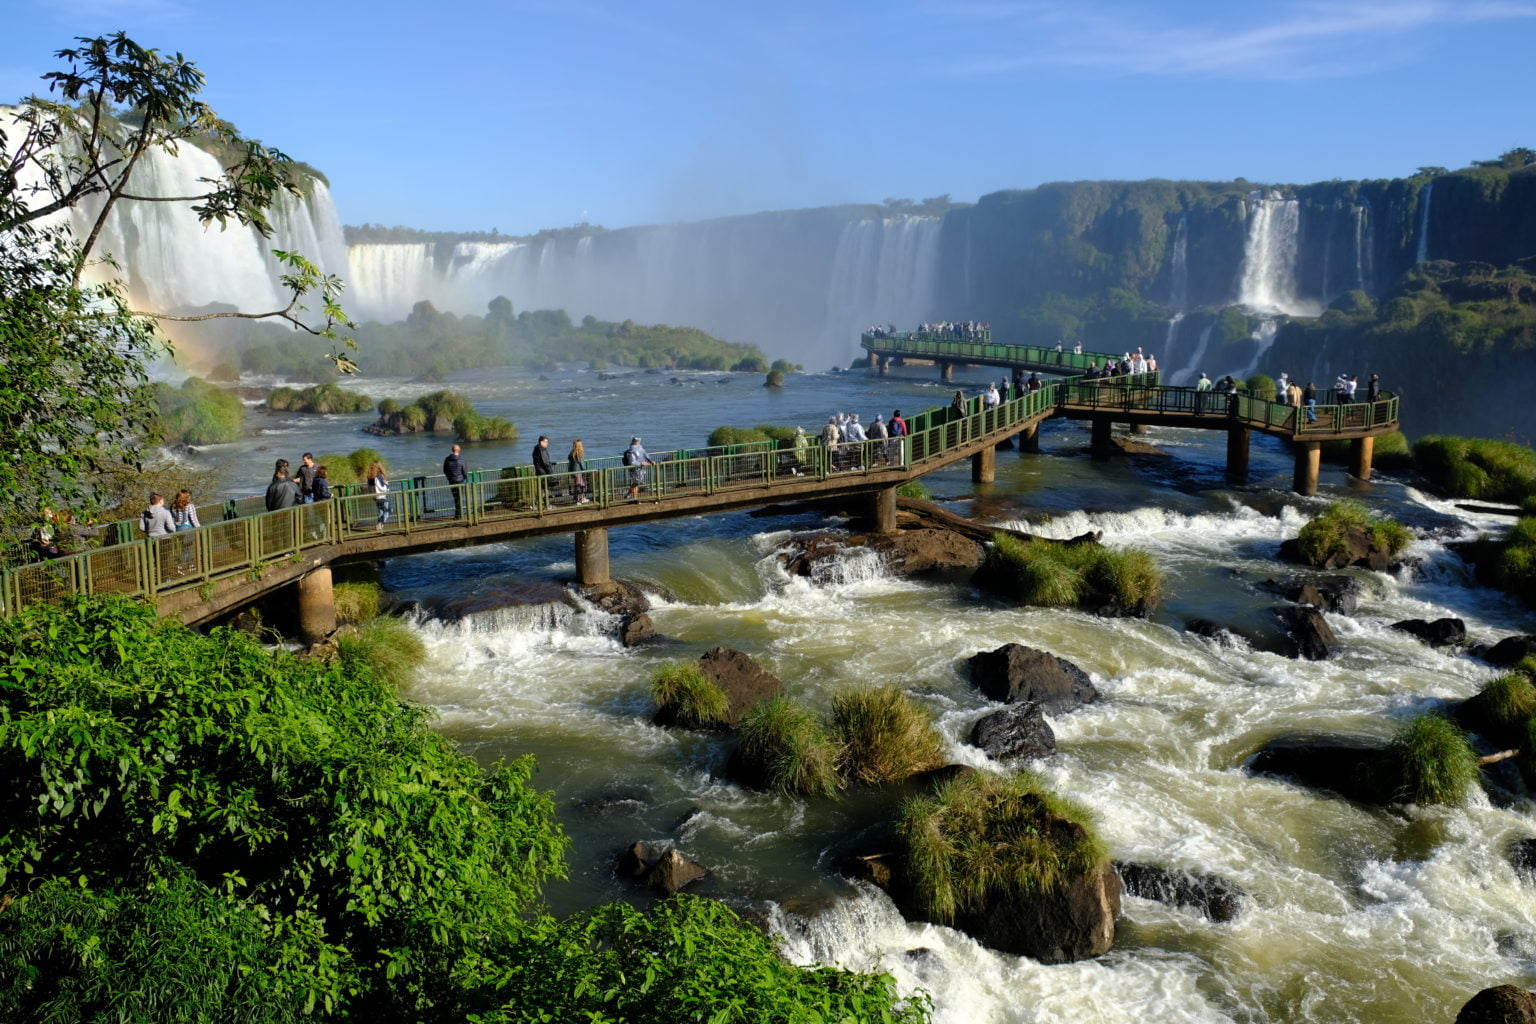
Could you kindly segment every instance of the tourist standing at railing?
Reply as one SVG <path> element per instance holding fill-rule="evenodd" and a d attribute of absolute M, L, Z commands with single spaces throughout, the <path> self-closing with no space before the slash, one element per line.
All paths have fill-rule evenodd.
<path fill-rule="evenodd" d="M 1379 400 L 1381 390 L 1379 374 L 1373 373 L 1369 376 L 1367 392 L 1367 401 L 1373 403 Z"/>
<path fill-rule="evenodd" d="M 863 470 L 868 463 L 866 442 L 868 438 L 863 426 L 860 424 L 858 414 L 851 413 L 846 428 L 846 438 L 852 452 L 854 463 L 853 468 Z"/>
<path fill-rule="evenodd" d="M 176 533 L 191 532 L 201 526 L 189 489 L 181 489 L 173 500 L 170 508 L 170 512 Z M 192 537 L 179 537 L 178 543 L 179 549 L 178 558 L 177 575 L 184 575 L 192 565 L 195 552 L 195 543 Z"/>
<path fill-rule="evenodd" d="M 389 495 L 389 485 L 386 468 L 380 461 L 374 461 L 370 466 L 366 482 L 369 492 L 374 495 L 378 517 L 375 530 L 381 532 L 393 513 Z"/>
<path fill-rule="evenodd" d="M 306 451 L 301 457 L 301 465 L 295 474 L 295 480 L 299 488 L 301 502 L 309 502 L 313 500 L 313 481 L 316 465 L 312 453 Z"/>
<path fill-rule="evenodd" d="M 302 502 L 297 484 L 289 478 L 287 461 L 282 459 L 265 494 L 265 506 L 268 512 L 295 507 Z"/>
<path fill-rule="evenodd" d="M 640 436 L 632 436 L 630 444 L 623 454 L 622 460 L 628 471 L 629 490 L 628 497 L 633 500 L 639 501 L 640 490 L 647 482 L 647 467 L 656 465 L 642 446 Z"/>
<path fill-rule="evenodd" d="M 1001 395 L 996 384 L 989 382 L 987 390 L 984 397 L 984 404 L 987 409 L 996 409 L 1001 403 Z"/>
<path fill-rule="evenodd" d="M 886 443 L 889 437 L 888 428 L 881 415 L 878 414 L 868 430 L 868 435 L 871 442 L 870 448 L 871 454 L 870 464 L 873 465 L 876 460 L 883 464 L 889 462 L 888 447 Z"/>
<path fill-rule="evenodd" d="M 1358 375 L 1351 375 L 1346 382 L 1345 391 L 1345 401 L 1353 404 L 1356 400 L 1356 394 L 1358 386 Z"/>
<path fill-rule="evenodd" d="M 1287 371 L 1282 371 L 1279 375 L 1276 387 L 1276 392 L 1282 401 L 1289 401 L 1288 395 L 1289 395 L 1290 380 Z"/>
<path fill-rule="evenodd" d="M 572 489 L 577 504 L 586 504 L 590 500 L 586 497 L 587 487 L 585 475 L 586 467 L 583 442 L 577 438 L 573 443 L 567 459 L 568 472 L 572 474 Z"/>
<path fill-rule="evenodd" d="M 163 495 L 156 493 L 150 493 L 148 507 L 141 513 L 139 527 L 142 532 L 150 537 L 171 536 L 175 531 L 175 525 L 170 513 L 165 507 Z"/>
<path fill-rule="evenodd" d="M 1083 354 L 1083 347 L 1082 342 L 1079 340 L 1074 343 L 1073 354 L 1078 355 Z"/>
<path fill-rule="evenodd" d="M 1195 407 L 1196 416 L 1204 413 L 1206 406 L 1208 393 L 1213 390 L 1213 383 L 1205 372 L 1201 372 L 1200 377 L 1196 384 Z"/>
<path fill-rule="evenodd" d="M 289 475 L 290 464 L 288 460 L 279 458 L 275 463 L 273 478 L 275 482 L 280 474 L 287 478 Z"/>
<path fill-rule="evenodd" d="M 444 476 L 450 487 L 454 503 L 454 519 L 463 518 L 463 493 L 468 473 L 467 466 L 462 456 L 460 444 L 453 444 L 450 453 L 444 460 L 442 470 Z"/>
<path fill-rule="evenodd" d="M 1155 354 L 1149 354 L 1146 359 L 1146 372 L 1151 373 L 1156 373 L 1158 368 Z"/>
<path fill-rule="evenodd" d="M 316 469 L 313 481 L 313 499 L 315 503 L 331 500 L 332 496 L 328 478 L 328 470 L 326 466 L 320 464 Z"/>
<path fill-rule="evenodd" d="M 1315 411 L 1316 401 L 1316 388 L 1314 382 L 1309 381 L 1308 385 L 1303 392 L 1302 400 L 1306 410 L 1307 421 L 1311 423 L 1318 422 Z"/>
<path fill-rule="evenodd" d="M 553 462 L 549 447 L 549 438 L 545 435 L 540 435 L 537 442 L 532 451 L 532 460 L 534 471 L 536 477 L 549 477 L 553 472 Z M 553 484 L 545 480 L 545 485 L 548 491 L 550 499 L 553 500 Z"/>
<path fill-rule="evenodd" d="M 951 408 L 953 412 L 953 418 L 959 418 L 967 415 L 967 403 L 962 391 L 957 390 L 954 394 L 951 404 Z"/>
<path fill-rule="evenodd" d="M 902 417 L 899 409 L 894 409 L 887 427 L 888 438 L 887 447 L 887 458 L 890 463 L 898 465 L 902 463 L 902 449 L 903 445 L 901 438 L 908 434 L 908 427 L 906 422 Z"/>
<path fill-rule="evenodd" d="M 1026 383 L 1027 390 L 1031 393 L 1041 390 L 1043 387 L 1043 382 L 1039 376 L 1038 372 L 1032 372 Z"/>

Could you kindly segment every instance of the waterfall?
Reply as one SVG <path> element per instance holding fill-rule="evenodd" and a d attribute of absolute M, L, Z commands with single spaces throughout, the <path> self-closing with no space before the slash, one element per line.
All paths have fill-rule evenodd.
<path fill-rule="evenodd" d="M 1416 257 L 1416 262 L 1421 264 L 1429 260 L 1428 238 L 1433 182 L 1431 181 L 1424 186 L 1421 193 L 1420 219 Z"/>
<path fill-rule="evenodd" d="M 1300 203 L 1296 200 L 1285 200 L 1276 195 L 1269 198 L 1252 198 L 1244 203 L 1249 223 L 1243 261 L 1240 272 L 1239 304 L 1253 311 L 1305 316 L 1319 316 L 1321 309 L 1317 303 L 1302 300 L 1297 294 L 1296 268 L 1299 249 Z"/>
<path fill-rule="evenodd" d="M 430 245 L 352 245 L 349 277 L 358 313 L 374 319 L 397 320 L 423 298 L 445 311 L 480 314 L 494 297 L 506 296 L 516 309 L 559 308 L 573 316 L 695 326 L 733 341 L 751 342 L 808 365 L 846 361 L 853 353 L 860 331 L 877 321 L 909 328 L 918 321 L 938 316 L 934 291 L 939 259 L 940 218 L 907 216 L 851 219 L 817 210 L 628 229 L 576 236 L 564 234 L 528 242 L 458 243 L 443 261 Z"/>
<path fill-rule="evenodd" d="M 1199 363 L 1204 357 L 1207 350 L 1211 333 L 1217 322 L 1213 319 L 1201 332 L 1198 339 L 1196 348 L 1186 366 L 1170 375 L 1168 379 L 1169 383 L 1176 385 L 1185 385 L 1190 383 L 1199 371 Z"/>
<path fill-rule="evenodd" d="M 1369 281 L 1371 277 L 1372 245 L 1372 227 L 1369 216 L 1369 206 L 1365 204 L 1357 204 L 1354 208 L 1354 235 L 1356 288 L 1363 292 L 1370 294 Z"/>
<path fill-rule="evenodd" d="M 1273 344 L 1279 328 L 1278 320 L 1271 317 L 1263 317 L 1251 337 L 1255 345 L 1253 356 L 1249 364 L 1235 376 L 1245 379 L 1257 372 L 1263 358 Z"/>
<path fill-rule="evenodd" d="M 1178 326 L 1185 316 L 1184 312 L 1177 312 L 1170 318 L 1158 365 L 1165 367 L 1172 367 L 1173 354 L 1176 349 L 1175 344 L 1177 338 Z"/>
<path fill-rule="evenodd" d="M 1187 308 L 1188 277 L 1187 262 L 1187 216 L 1181 215 L 1177 224 L 1171 251 L 1171 290 L 1169 304 L 1172 309 L 1179 313 Z M 1178 322 L 1176 317 L 1174 322 L 1170 324 L 1169 343 L 1172 339 L 1173 323 Z"/>

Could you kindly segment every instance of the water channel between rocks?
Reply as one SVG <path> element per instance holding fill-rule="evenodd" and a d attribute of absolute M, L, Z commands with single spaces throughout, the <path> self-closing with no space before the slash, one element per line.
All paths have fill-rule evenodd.
<path fill-rule="evenodd" d="M 1387 626 L 1401 618 L 1463 617 L 1474 640 L 1534 630 L 1533 616 L 1506 595 L 1478 588 L 1444 543 L 1473 534 L 1480 522 L 1384 473 L 1366 487 L 1327 467 L 1318 499 L 1288 495 L 1290 457 L 1277 442 L 1255 436 L 1251 482 L 1236 488 L 1223 481 L 1224 434 L 1156 429 L 1146 438 L 1171 457 L 1092 462 L 1083 425 L 1048 422 L 1038 456 L 999 451 L 997 484 L 973 488 L 964 462 L 924 480 L 953 510 L 1055 537 L 1102 529 L 1107 545 L 1145 547 L 1166 573 L 1165 600 L 1150 620 L 1109 620 L 1074 611 L 1005 607 L 960 583 L 891 578 L 869 553 L 852 552 L 816 583 L 784 576 L 774 553 L 790 531 L 837 524 L 821 514 L 758 520 L 742 512 L 613 530 L 614 575 L 658 586 L 669 595 L 652 613 L 663 644 L 625 651 L 592 615 L 544 603 L 419 624 L 431 658 L 408 697 L 437 707 L 443 732 L 483 761 L 533 752 L 572 839 L 571 879 L 547 892 L 558 913 L 638 895 L 611 875 L 615 852 L 639 838 L 674 843 L 713 872 L 701 892 L 760 902 L 793 959 L 893 972 L 902 987 L 932 992 L 938 1022 L 1153 1021 L 1450 1021 L 1472 992 L 1495 983 L 1536 984 L 1536 889 L 1521 882 L 1502 854 L 1510 840 L 1536 834 L 1530 798 L 1505 794 L 1460 808 L 1373 810 L 1244 771 L 1243 761 L 1267 739 L 1303 731 L 1385 739 L 1405 717 L 1472 694 L 1495 673 L 1477 661 L 1436 651 Z M 653 726 L 646 684 L 657 664 L 723 644 L 750 653 L 782 678 L 789 692 L 823 709 L 841 688 L 896 682 L 937 714 L 951 761 L 995 769 L 964 737 L 989 705 L 965 677 L 964 658 L 1013 640 L 1045 649 L 1083 667 L 1103 695 L 1097 704 L 1051 719 L 1060 752 L 1037 767 L 1052 787 L 1092 809 L 1115 858 L 1224 876 L 1252 895 L 1237 921 L 1218 925 L 1191 911 L 1128 896 L 1110 954 L 1060 967 L 991 952 L 951 929 L 903 922 L 885 896 L 839 879 L 834 864 L 851 841 L 897 806 L 899 793 L 853 793 L 835 801 L 800 801 L 748 791 L 721 778 L 731 741 Z M 944 403 L 954 386 L 974 392 L 988 370 L 946 387 L 915 367 L 883 380 L 859 374 L 794 376 L 783 392 L 760 388 L 760 375 L 638 374 L 604 382 L 589 372 L 484 375 L 445 385 L 468 394 L 482 412 L 513 418 L 525 433 L 515 445 L 470 447 L 466 454 L 479 469 L 522 461 L 540 431 L 560 455 L 581 435 L 591 455 L 617 454 L 635 432 L 654 450 L 698 443 L 718 424 L 799 423 L 814 431 L 830 412 L 886 413 Z M 1348 494 L 1404 521 L 1420 534 L 1397 576 L 1364 572 L 1358 614 L 1328 618 L 1340 641 L 1330 660 L 1307 663 L 1199 638 L 1181 629 L 1191 617 L 1236 624 L 1261 621 L 1276 600 L 1254 584 L 1287 571 L 1273 553 L 1327 499 Z M 508 584 L 567 581 L 574 570 L 569 537 L 394 559 L 382 577 L 395 599 L 432 603 Z M 441 462 L 442 438 L 366 439 L 358 417 L 271 418 L 254 440 L 230 452 L 242 477 L 264 483 L 272 457 L 374 446 L 406 470 Z M 410 397 L 427 387 L 363 382 L 370 395 Z"/>

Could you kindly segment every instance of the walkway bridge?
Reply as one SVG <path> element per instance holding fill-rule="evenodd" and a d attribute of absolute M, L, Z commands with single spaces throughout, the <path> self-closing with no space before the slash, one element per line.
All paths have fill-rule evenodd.
<path fill-rule="evenodd" d="M 116 594 L 150 600 L 163 615 L 194 625 L 213 622 L 284 586 L 295 585 L 302 634 L 311 641 L 335 628 L 330 567 L 405 555 L 564 533 L 574 534 L 577 577 L 585 585 L 609 579 L 608 528 L 794 501 L 847 498 L 860 502 L 869 529 L 894 531 L 897 487 L 968 456 L 976 482 L 993 481 L 997 446 L 1017 435 L 1022 451 L 1037 451 L 1039 422 L 1053 416 L 1092 420 L 1095 454 L 1107 455 L 1114 421 L 1228 430 L 1229 471 L 1246 472 L 1248 433 L 1258 430 L 1290 439 L 1297 445 L 1297 491 L 1315 493 L 1320 441 L 1347 437 L 1355 445 L 1355 476 L 1369 477 L 1372 437 L 1397 426 L 1397 399 L 1318 407 L 1316 423 L 1302 421 L 1299 410 L 1248 395 L 1229 396 L 1159 385 L 1155 374 L 1088 381 L 1077 377 L 1052 382 L 988 408 L 979 396 L 960 408 L 931 408 L 911 418 L 908 436 L 846 445 L 761 443 L 657 456 L 657 465 L 645 467 L 640 500 L 627 497 L 637 470 L 600 459 L 585 472 L 588 503 L 575 502 L 572 473 L 536 476 L 529 465 L 474 475 L 468 483 L 450 486 L 441 476 L 407 478 L 391 495 L 394 515 L 378 529 L 376 500 L 372 494 L 346 493 L 330 501 L 244 515 L 232 505 L 225 520 L 164 537 L 137 539 L 120 523 L 111 532 L 125 541 L 47 561 L 6 568 L 0 576 L 0 613 L 75 593 Z"/>

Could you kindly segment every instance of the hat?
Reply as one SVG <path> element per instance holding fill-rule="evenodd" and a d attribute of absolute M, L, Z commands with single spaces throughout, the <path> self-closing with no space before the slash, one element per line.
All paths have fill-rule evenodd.
<path fill-rule="evenodd" d="M 632 436 L 630 444 L 636 444 L 640 443 L 641 439 L 639 436 Z"/>

